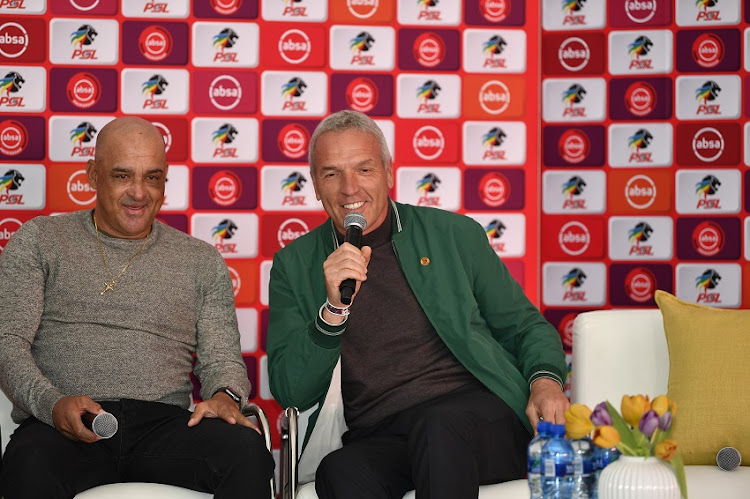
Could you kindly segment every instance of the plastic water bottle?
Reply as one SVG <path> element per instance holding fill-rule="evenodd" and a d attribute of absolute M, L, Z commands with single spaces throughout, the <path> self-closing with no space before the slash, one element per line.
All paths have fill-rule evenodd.
<path fill-rule="evenodd" d="M 578 499 L 591 499 L 596 485 L 595 481 L 596 479 L 594 471 L 594 447 L 593 442 L 587 437 L 570 441 L 573 451 L 573 459 L 574 481 L 573 498 Z"/>
<path fill-rule="evenodd" d="M 543 469 L 543 499 L 571 499 L 573 491 L 573 450 L 569 441 L 564 438 L 565 430 L 565 425 L 551 425 L 550 429 L 551 437 L 543 447 L 542 453 Z"/>
<path fill-rule="evenodd" d="M 537 424 L 538 435 L 531 440 L 528 447 L 528 482 L 530 490 L 530 499 L 543 499 L 542 484 L 542 474 L 543 470 L 542 459 L 542 448 L 549 438 L 549 428 L 551 424 L 549 422 L 541 421 Z"/>
<path fill-rule="evenodd" d="M 617 448 L 602 448 L 595 445 L 594 458 L 594 462 L 595 478 L 592 499 L 598 499 L 598 485 L 599 477 L 603 469 L 609 464 L 619 459 L 620 453 Z"/>

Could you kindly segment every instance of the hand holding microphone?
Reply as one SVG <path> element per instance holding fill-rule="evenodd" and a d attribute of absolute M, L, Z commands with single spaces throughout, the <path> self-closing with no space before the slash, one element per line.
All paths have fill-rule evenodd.
<path fill-rule="evenodd" d="M 63 397 L 53 406 L 52 415 L 54 427 L 69 439 L 86 443 L 91 443 L 104 438 L 109 438 L 115 434 L 118 426 L 116 418 L 111 414 L 103 412 L 101 405 L 85 395 Z"/>
<path fill-rule="evenodd" d="M 369 246 L 361 250 L 361 235 L 366 223 L 364 216 L 356 212 L 351 212 L 345 217 L 344 222 L 346 229 L 345 244 L 340 245 L 334 252 L 330 254 L 323 264 L 323 268 L 327 294 L 327 302 L 321 312 L 326 320 L 330 320 L 332 324 L 340 323 L 348 312 L 348 307 L 357 291 L 359 284 L 366 279 L 367 267 L 371 253 Z"/>
<path fill-rule="evenodd" d="M 83 424 L 97 436 L 102 439 L 108 439 L 115 435 L 118 429 L 118 421 L 115 416 L 108 412 L 104 412 L 97 414 L 86 412 L 81 417 Z"/>
<path fill-rule="evenodd" d="M 345 241 L 360 249 L 362 241 L 362 234 L 367 225 L 365 217 L 358 212 L 349 212 L 344 219 L 344 225 L 346 229 Z M 341 282 L 339 289 L 341 297 L 341 302 L 346 305 L 350 305 L 356 288 L 356 281 L 352 278 L 348 278 Z"/>

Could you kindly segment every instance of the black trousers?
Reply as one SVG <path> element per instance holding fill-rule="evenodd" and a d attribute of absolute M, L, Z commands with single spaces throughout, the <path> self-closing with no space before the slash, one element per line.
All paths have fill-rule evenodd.
<path fill-rule="evenodd" d="M 416 489 L 417 499 L 464 499 L 477 498 L 479 485 L 507 481 L 522 478 L 526 475 L 526 448 L 531 437 L 519 418 L 506 403 L 481 385 L 472 384 L 389 417 L 375 427 L 350 431 L 343 436 L 344 446 L 324 458 L 316 473 L 315 489 L 320 499 L 342 498 L 375 499 L 391 498 L 400 499 L 409 490 Z"/>
<path fill-rule="evenodd" d="M 252 429 L 238 425 L 231 425 L 219 419 L 203 419 L 196 427 L 186 427 L 191 412 L 172 405 L 132 400 L 121 400 L 112 402 L 100 402 L 103 408 L 117 417 L 120 428 L 113 438 L 89 444 L 69 440 L 54 428 L 33 418 L 26 419 L 13 434 L 7 447 L 0 476 L 0 495 L 7 499 L 36 498 L 72 498 L 79 492 L 104 484 L 123 482 L 151 482 L 169 484 L 204 492 L 213 492 L 216 498 L 235 498 L 247 497 L 265 499 L 270 498 L 270 481 L 275 465 L 260 435 Z"/>

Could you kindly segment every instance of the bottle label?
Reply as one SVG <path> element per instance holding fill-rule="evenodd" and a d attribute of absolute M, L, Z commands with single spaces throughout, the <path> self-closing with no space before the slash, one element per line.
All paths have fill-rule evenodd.
<path fill-rule="evenodd" d="M 535 457 L 528 460 L 528 472 L 531 473 L 542 474 L 542 464 L 540 455 Z"/>
<path fill-rule="evenodd" d="M 560 462 L 556 463 L 554 458 L 547 458 L 544 462 L 544 476 L 547 477 L 553 476 L 558 477 L 562 477 L 573 474 L 573 464 L 569 462 Z"/>

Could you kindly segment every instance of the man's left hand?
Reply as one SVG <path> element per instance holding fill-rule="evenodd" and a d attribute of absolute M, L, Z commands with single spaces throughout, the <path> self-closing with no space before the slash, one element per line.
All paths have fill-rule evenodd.
<path fill-rule="evenodd" d="M 218 392 L 210 399 L 199 403 L 195 408 L 188 422 L 189 427 L 197 425 L 204 417 L 211 418 L 220 418 L 230 424 L 239 424 L 243 426 L 249 427 L 260 433 L 259 428 L 255 425 L 245 416 L 241 413 L 236 402 L 224 392 Z"/>
<path fill-rule="evenodd" d="M 564 394 L 560 386 L 555 380 L 548 378 L 539 378 L 532 383 L 529 401 L 525 412 L 535 432 L 538 423 L 540 419 L 555 424 L 565 424 L 564 412 L 569 408 L 570 404 L 567 398 Z"/>

